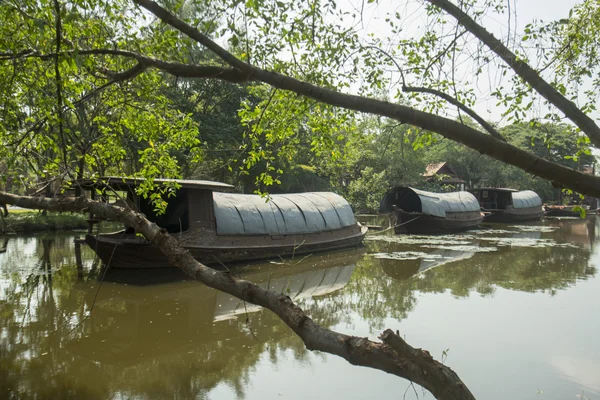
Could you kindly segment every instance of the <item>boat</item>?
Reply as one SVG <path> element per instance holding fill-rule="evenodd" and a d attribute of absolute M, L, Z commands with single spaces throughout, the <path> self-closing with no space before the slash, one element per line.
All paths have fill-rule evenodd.
<path fill-rule="evenodd" d="M 474 196 L 476 197 L 484 213 L 484 222 L 508 223 L 540 220 L 544 215 L 544 211 L 542 207 L 542 201 L 539 195 L 533 191 L 529 190 L 519 191 L 514 189 L 504 188 L 480 188 L 473 191 Z"/>
<path fill-rule="evenodd" d="M 290 257 L 357 246 L 361 245 L 367 229 L 356 222 L 350 205 L 345 199 L 335 193 L 321 192 L 270 195 L 268 200 L 258 195 L 227 193 L 233 186 L 218 182 L 191 180 L 153 180 L 157 185 L 170 186 L 177 184 L 176 195 L 168 197 L 166 212 L 158 216 L 154 211 L 154 207 L 134 190 L 145 180 L 132 178 L 109 177 L 96 181 L 81 182 L 79 186 L 92 190 L 100 186 L 126 193 L 126 202 L 144 214 L 148 219 L 169 232 L 201 263 L 227 268 L 229 263 L 284 257 Z M 127 227 L 122 232 L 94 235 L 89 231 L 84 240 L 110 268 L 156 268 L 169 266 L 166 256 L 131 228 Z"/>
<path fill-rule="evenodd" d="M 428 192 L 409 187 L 396 187 L 387 192 L 380 204 L 379 213 L 393 213 L 396 218 L 394 229 L 397 234 L 407 233 L 412 234 L 436 234 L 463 231 L 475 228 L 484 219 L 477 200 L 471 193 L 464 191 L 445 193 L 438 193 Z"/>
<path fill-rule="evenodd" d="M 545 216 L 550 217 L 576 217 L 581 218 L 581 211 L 582 206 L 574 206 L 544 205 Z M 585 215 L 595 214 L 597 210 L 589 210 L 584 207 Z"/>

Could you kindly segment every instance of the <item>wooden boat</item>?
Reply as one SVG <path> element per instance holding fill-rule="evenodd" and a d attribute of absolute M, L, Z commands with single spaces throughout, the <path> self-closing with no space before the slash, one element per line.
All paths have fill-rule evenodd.
<path fill-rule="evenodd" d="M 428 192 L 408 187 L 396 187 L 387 192 L 380 205 L 380 213 L 393 212 L 396 218 L 395 233 L 430 234 L 447 233 L 468 230 L 476 227 L 483 219 L 483 215 L 480 210 L 479 204 L 473 195 L 468 192 L 436 193 Z"/>
<path fill-rule="evenodd" d="M 548 205 L 544 205 L 545 216 L 552 217 L 576 217 L 580 218 L 581 214 L 580 210 L 575 207 L 582 207 L 580 206 L 570 206 Z M 590 210 L 586 208 L 585 211 L 586 215 L 595 215 L 598 210 Z"/>
<path fill-rule="evenodd" d="M 541 198 L 533 191 L 529 190 L 523 191 L 518 191 L 514 189 L 500 188 L 481 188 L 473 191 L 484 213 L 484 222 L 490 222 L 507 223 L 540 220 L 544 215 Z"/>
<path fill-rule="evenodd" d="M 134 190 L 143 180 L 115 178 L 105 178 L 102 183 L 116 190 L 127 192 L 128 203 L 133 204 L 149 219 L 175 236 L 183 247 L 190 251 L 194 258 L 203 263 L 224 267 L 234 262 L 294 256 L 357 246 L 361 244 L 367 230 L 356 222 L 351 208 L 347 201 L 337 194 L 325 192 L 271 195 L 270 202 L 256 195 L 224 193 L 217 190 L 231 190 L 232 186 L 218 182 L 181 180 L 177 182 L 180 186 L 175 197 L 169 197 L 166 214 L 156 215 L 148 202 L 136 194 Z M 95 236 L 88 233 L 85 240 L 105 264 L 113 268 L 145 268 L 168 267 L 168 261 L 161 251 L 149 244 L 144 238 L 137 236 L 133 229 L 127 227 L 126 231 Z M 98 184 L 88 181 L 84 187 L 91 188 Z M 171 182 L 166 180 L 155 180 L 159 184 Z"/>

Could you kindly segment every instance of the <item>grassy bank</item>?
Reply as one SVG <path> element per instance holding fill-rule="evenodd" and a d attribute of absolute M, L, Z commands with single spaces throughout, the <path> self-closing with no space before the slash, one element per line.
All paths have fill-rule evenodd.
<path fill-rule="evenodd" d="M 44 217 L 41 212 L 33 211 L 31 212 L 10 212 L 8 216 L 0 220 L 0 233 L 13 233 L 28 232 L 49 231 L 64 230 L 87 229 L 87 216 L 79 214 L 55 213 L 49 213 Z"/>

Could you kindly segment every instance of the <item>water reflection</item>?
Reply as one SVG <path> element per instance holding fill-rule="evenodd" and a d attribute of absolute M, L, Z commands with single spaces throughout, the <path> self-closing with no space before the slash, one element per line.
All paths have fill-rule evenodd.
<path fill-rule="evenodd" d="M 56 236 L 52 240 L 48 237 L 14 238 L 5 257 L 0 258 L 2 283 L 0 353 L 0 398 L 50 398 L 75 397 L 96 398 L 129 397 L 160 398 L 164 397 L 195 398 L 204 396 L 219 383 L 227 383 L 242 397 L 249 372 L 264 351 L 275 363 L 281 349 L 292 349 L 299 360 L 307 353 L 301 342 L 272 314 L 194 282 L 187 281 L 175 270 L 163 270 L 156 273 L 107 270 L 102 283 L 94 273 L 78 280 L 73 256 L 72 236 Z M 338 291 L 346 285 L 363 250 L 335 253 L 303 260 L 254 265 L 235 273 L 265 287 L 285 293 L 301 304 L 307 298 L 323 298 Z M 315 308 L 313 315 L 332 324 L 342 319 L 324 309 Z M 27 267 L 19 262 L 19 254 L 24 254 L 31 265 Z M 85 253 L 89 272 L 94 262 Z M 51 262 L 63 258 L 64 264 Z"/>
<path fill-rule="evenodd" d="M 91 251 L 82 246 L 83 270 L 77 271 L 72 234 L 0 237 L 0 334 L 0 398 L 199 398 L 256 398 L 265 394 L 251 383 L 270 366 L 318 364 L 292 332 L 271 313 L 185 279 L 177 270 L 145 271 L 141 274 L 128 271 L 100 271 Z M 578 282 L 595 279 L 598 260 L 593 261 L 598 233 L 597 219 L 582 220 L 553 220 L 542 225 L 500 226 L 460 235 L 428 237 L 405 237 L 377 235 L 368 240 L 365 249 L 297 260 L 256 264 L 234 271 L 242 277 L 291 296 L 319 323 L 350 333 L 375 335 L 393 322 L 424 314 L 418 303 L 450 293 L 456 299 L 473 299 L 475 293 L 495 304 L 497 293 L 528 293 L 541 297 L 577 289 Z M 546 382 L 560 381 L 575 396 L 574 388 L 584 388 L 589 395 L 598 387 L 598 380 L 576 366 L 589 364 L 589 358 L 578 356 L 582 363 L 573 363 L 576 351 L 548 354 Z M 479 380 L 469 377 L 477 372 L 480 359 L 467 351 L 459 355 L 465 359 L 461 374 L 481 398 L 501 399 L 502 388 L 490 384 L 488 389 L 477 387 Z M 352 367 L 344 363 L 342 367 L 323 356 L 324 374 L 348 373 Z M 355 383 L 375 391 L 385 388 L 378 379 L 392 379 L 381 373 L 371 382 Z M 353 397 L 358 387 L 352 381 L 337 389 L 340 397 Z M 600 348 L 565 330 L 562 334 L 586 343 L 588 353 L 600 352 Z M 457 326 L 473 324 L 468 312 L 455 322 Z M 503 342 L 488 331 L 485 341 Z M 396 397 L 396 389 L 379 393 L 387 397 Z M 306 398 L 308 388 L 290 397 Z M 502 350 L 491 356 L 502 358 Z M 273 379 L 284 379 L 273 371 Z M 583 311 L 588 304 L 578 304 Z"/>

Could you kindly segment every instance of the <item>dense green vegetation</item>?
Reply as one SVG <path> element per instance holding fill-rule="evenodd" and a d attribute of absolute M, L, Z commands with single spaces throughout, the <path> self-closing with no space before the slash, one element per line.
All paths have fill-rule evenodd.
<path fill-rule="evenodd" d="M 95 0 L 80 2 L 41 1 L 5 2 L 1 4 L 0 77 L 2 118 L 0 124 L 0 189 L 20 193 L 58 194 L 74 178 L 110 175 L 126 175 L 212 179 L 232 183 L 242 192 L 332 190 L 347 196 L 357 211 L 375 211 L 384 192 L 395 185 L 410 185 L 437 190 L 447 190 L 423 178 L 426 164 L 447 161 L 470 188 L 485 185 L 535 189 L 547 201 L 557 200 L 552 184 L 444 137 L 444 131 L 435 133 L 391 119 L 345 110 L 256 82 L 241 79 L 198 79 L 156 62 L 161 59 L 188 64 L 223 66 L 223 61 L 213 52 L 165 24 L 151 19 L 132 2 Z M 331 2 L 311 6 L 293 2 L 251 2 L 244 4 L 222 0 L 207 0 L 195 2 L 166 4 L 176 16 L 199 26 L 204 34 L 221 39 L 238 58 L 339 91 L 358 85 L 358 93 L 445 115 L 449 112 L 442 98 L 409 90 L 411 82 L 453 94 L 465 107 L 474 106 L 475 95 L 469 82 L 449 81 L 450 71 L 443 64 L 447 56 L 439 49 L 459 53 L 462 37 L 458 32 L 450 43 L 434 23 L 444 18 L 437 9 L 428 9 L 427 39 L 404 39 L 402 50 L 386 49 L 380 38 L 362 41 L 359 30 L 349 30 L 330 22 L 332 16 L 358 17 Z M 589 138 L 556 113 L 534 118 L 529 85 L 514 77 L 512 87 L 493 93 L 504 110 L 505 125 L 486 128 L 460 112 L 453 117 L 464 125 L 503 137 L 507 142 L 547 160 L 579 170 L 594 163 Z M 529 24 L 522 41 L 551 42 L 555 52 L 570 46 L 571 55 L 555 67 L 552 84 L 568 95 L 576 95 L 577 87 L 566 84 L 594 74 L 596 62 L 589 39 L 573 31 L 569 23 Z M 400 72 L 404 93 L 382 90 L 392 79 L 383 72 L 387 65 L 399 66 L 396 59 L 413 68 Z M 580 7 L 575 8 L 571 21 L 596 20 L 597 8 Z M 280 38 L 284 37 L 294 55 L 293 61 L 276 51 Z M 548 60 L 552 52 L 546 47 L 530 56 Z M 245 27 L 237 16 L 226 13 L 231 8 L 243 10 Z M 396 15 L 386 20 L 394 32 Z M 583 112 L 593 112 L 593 104 L 588 102 Z M 206 78 L 213 78 L 215 73 L 196 72 Z M 349 56 L 354 60 L 350 71 L 346 70 Z M 486 61 L 479 58 L 470 61 L 477 66 Z M 504 13 L 503 6 L 495 5 L 495 12 Z M 595 94 L 596 83 L 586 96 Z"/>
<path fill-rule="evenodd" d="M 9 215 L 0 220 L 0 234 L 7 233 L 33 232 L 48 231 L 68 230 L 87 229 L 86 216 L 79 214 L 71 214 L 49 213 L 45 215 L 40 212 L 33 212 L 21 213 L 10 212 Z"/>

